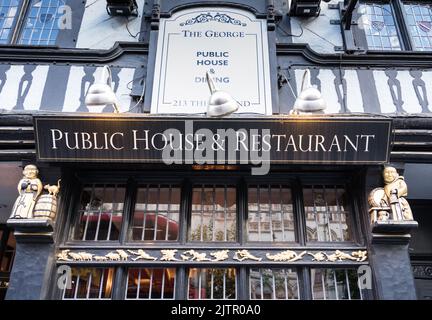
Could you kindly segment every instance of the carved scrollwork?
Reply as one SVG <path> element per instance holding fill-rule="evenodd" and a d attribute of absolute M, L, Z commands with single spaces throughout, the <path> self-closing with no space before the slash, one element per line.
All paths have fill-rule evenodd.
<path fill-rule="evenodd" d="M 209 254 L 215 258 L 211 261 L 224 261 L 228 259 L 229 259 L 229 254 L 228 256 L 229 250 L 221 250 L 219 251 L 217 251 Z"/>
<path fill-rule="evenodd" d="M 211 259 L 206 257 L 206 253 L 200 253 L 194 250 L 190 250 L 183 252 L 183 256 L 182 254 L 181 256 L 184 261 L 200 261 L 198 262 L 205 261 L 211 261 Z"/>
<path fill-rule="evenodd" d="M 136 251 L 128 250 L 128 252 L 134 255 L 136 255 L 136 257 L 132 258 L 133 261 L 142 260 L 153 260 L 153 261 L 157 260 L 157 258 L 150 255 L 145 252 L 144 250 L 140 249 Z"/>
<path fill-rule="evenodd" d="M 98 262 L 113 261 L 117 262 L 124 261 L 136 261 L 140 260 L 157 261 L 168 261 L 173 262 L 178 261 L 201 262 L 216 262 L 230 260 L 229 250 L 220 250 L 208 253 L 211 257 L 207 257 L 208 252 L 199 252 L 192 249 L 184 251 L 180 254 L 180 259 L 175 256 L 179 253 L 177 249 L 164 249 L 160 250 L 161 254 L 160 258 L 151 255 L 142 249 L 134 250 L 127 250 L 119 249 L 110 252 L 104 255 L 97 255 L 83 251 L 73 252 L 69 249 L 59 251 L 56 256 L 57 261 L 77 261 L 81 262 L 94 261 Z M 354 251 L 350 253 L 346 253 L 336 249 L 333 253 L 321 251 L 315 252 L 303 251 L 299 253 L 292 250 L 285 250 L 275 253 L 266 253 L 265 257 L 267 261 L 276 262 L 293 262 L 303 260 L 306 255 L 312 256 L 312 261 L 323 262 L 337 262 L 350 260 L 356 262 L 363 262 L 367 260 L 367 251 L 363 250 Z M 238 250 L 231 256 L 233 260 L 240 262 L 248 260 L 261 262 L 263 258 L 256 256 L 247 250 L 242 250 Z"/>
<path fill-rule="evenodd" d="M 242 23 L 239 19 L 235 19 L 226 14 L 217 13 L 213 15 L 210 13 L 202 13 L 197 16 L 187 20 L 184 22 L 180 23 L 180 26 L 184 26 L 191 25 L 199 23 L 207 23 L 212 21 L 231 24 L 239 26 L 246 26 L 246 23 Z"/>
<path fill-rule="evenodd" d="M 263 258 L 259 258 L 253 255 L 247 250 L 238 250 L 235 254 L 233 258 L 234 260 L 241 261 L 248 260 L 261 261 L 262 259 Z"/>
<path fill-rule="evenodd" d="M 176 249 L 168 249 L 166 250 L 161 250 L 162 256 L 160 259 L 160 261 L 180 261 L 175 256 L 178 250 Z"/>
<path fill-rule="evenodd" d="M 324 252 L 319 251 L 321 252 L 313 253 L 309 252 L 307 253 L 313 257 L 312 261 L 326 261 L 333 262 L 349 260 L 357 262 L 363 262 L 367 260 L 367 251 L 360 251 L 362 250 L 352 252 L 351 254 L 345 253 L 339 250 L 337 250 L 332 254 L 328 254 Z"/>
<path fill-rule="evenodd" d="M 291 250 L 287 250 L 285 251 L 284 251 L 274 255 L 267 253 L 266 256 L 269 260 L 275 261 L 292 262 L 297 261 L 303 259 L 303 256 L 308 252 L 304 251 L 299 254 Z"/>

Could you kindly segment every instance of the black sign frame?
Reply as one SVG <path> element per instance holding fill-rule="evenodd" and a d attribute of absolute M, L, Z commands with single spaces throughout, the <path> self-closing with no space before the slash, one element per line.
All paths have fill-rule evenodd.
<path fill-rule="evenodd" d="M 304 136 L 319 135 L 328 138 L 333 134 L 342 137 L 351 134 L 353 138 L 357 135 L 374 135 L 374 147 L 366 153 L 358 154 L 347 153 L 344 157 L 332 155 L 328 155 L 322 152 L 318 158 L 319 152 L 301 152 L 301 157 L 288 158 L 288 152 L 277 152 L 273 150 L 273 141 L 271 137 L 271 155 L 269 160 L 263 159 L 263 162 L 269 162 L 275 164 L 364 164 L 372 165 L 388 163 L 390 155 L 392 139 L 392 119 L 381 117 L 372 118 L 362 117 L 265 117 L 251 117 L 243 118 L 235 117 L 219 119 L 199 117 L 169 117 L 133 115 L 133 117 L 129 115 L 67 115 L 63 116 L 35 115 L 34 120 L 37 156 L 37 160 L 41 162 L 69 162 L 142 163 L 165 163 L 159 154 L 163 151 L 152 150 L 148 152 L 139 151 L 134 154 L 131 150 L 121 152 L 103 151 L 107 156 L 100 156 L 100 152 L 84 150 L 70 152 L 48 149 L 49 139 L 49 130 L 67 130 L 77 132 L 95 132 L 100 135 L 105 131 L 122 129 L 129 132 L 127 136 L 130 137 L 130 130 L 147 130 L 160 128 L 156 132 L 162 132 L 169 128 L 180 128 L 188 121 L 193 121 L 194 130 L 207 128 L 215 132 L 219 129 L 247 130 L 258 129 L 256 130 L 271 129 L 273 134 L 294 132 L 298 136 Z M 184 159 L 185 164 L 194 164 L 192 159 Z M 238 164 L 244 163 L 231 158 Z"/>

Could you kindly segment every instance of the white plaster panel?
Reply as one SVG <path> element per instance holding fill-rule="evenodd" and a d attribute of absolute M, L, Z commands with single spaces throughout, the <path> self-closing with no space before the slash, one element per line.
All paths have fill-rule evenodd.
<path fill-rule="evenodd" d="M 425 83 L 426 90 L 428 102 L 428 108 L 431 113 L 432 111 L 432 72 L 430 71 L 424 71 L 422 75 L 422 79 Z"/>
<path fill-rule="evenodd" d="M 402 96 L 403 103 L 402 108 L 408 113 L 421 113 L 422 109 L 420 105 L 412 83 L 413 79 L 409 73 L 409 71 L 398 71 L 397 75 L 397 79 L 400 81 Z"/>
<path fill-rule="evenodd" d="M 31 86 L 29 91 L 24 102 L 24 110 L 38 110 L 43 108 L 41 102 L 48 73 L 49 66 L 45 65 L 43 66 L 38 66 L 32 73 L 33 78 Z"/>
<path fill-rule="evenodd" d="M 345 70 L 345 77 L 347 85 L 347 107 L 349 111 L 354 112 L 364 112 L 362 94 L 361 95 L 360 85 L 357 73 L 355 70 Z"/>
<path fill-rule="evenodd" d="M 335 77 L 332 70 L 326 69 L 320 69 L 318 76 L 321 82 L 321 88 L 322 96 L 325 100 L 327 104 L 327 108 L 325 109 L 325 113 L 328 114 L 333 113 L 337 113 L 341 110 L 341 106 L 338 99 L 334 83 Z"/>
<path fill-rule="evenodd" d="M 0 109 L 4 109 L 9 110 L 13 109 L 16 105 L 18 94 L 18 90 L 19 84 L 21 79 L 24 74 L 24 68 L 22 65 L 18 66 L 13 65 L 6 73 L 6 82 L 0 94 Z"/>
<path fill-rule="evenodd" d="M 296 86 L 297 92 L 295 92 L 296 96 L 296 98 L 298 97 L 301 91 L 303 75 L 305 70 L 303 69 L 296 69 L 294 70 Z"/>
<path fill-rule="evenodd" d="M 119 102 L 119 108 L 121 112 L 125 112 L 135 105 L 135 102 L 132 106 L 132 97 L 130 96 L 132 85 L 133 78 L 135 69 L 131 68 L 123 68 L 119 73 L 119 86 L 116 95 Z M 136 111 L 135 109 L 131 111 Z"/>
<path fill-rule="evenodd" d="M 339 14 L 339 10 L 328 8 L 329 3 L 322 2 L 321 3 L 321 11 L 319 17 L 304 18 L 298 17 L 291 17 L 291 33 L 298 36 L 303 28 L 303 33 L 301 37 L 292 37 L 292 41 L 295 43 L 308 43 L 312 50 L 321 53 L 335 53 L 334 46 L 343 46 L 343 42 L 339 25 L 334 25 L 330 24 L 330 20 L 336 20 L 340 19 Z M 337 4 L 340 0 L 332 0 L 330 3 Z"/>
<path fill-rule="evenodd" d="M 384 71 L 380 70 L 374 70 L 373 75 L 378 94 L 378 99 L 380 104 L 380 108 L 382 113 L 392 113 L 396 112 L 396 106 L 394 105 L 389 86 L 388 85 L 388 78 Z"/>
<path fill-rule="evenodd" d="M 80 105 L 81 81 L 85 74 L 83 66 L 72 66 L 70 69 L 67 88 L 65 95 L 64 106 L 62 112 L 74 112 L 78 109 Z M 87 93 L 88 88 L 86 88 Z"/>
<path fill-rule="evenodd" d="M 135 38 L 130 35 L 126 28 L 126 24 L 128 23 L 128 27 L 132 35 L 136 35 L 141 29 L 142 14 L 144 6 L 144 0 L 137 0 L 139 17 L 129 17 L 129 23 L 127 17 L 121 16 L 109 16 L 106 10 L 106 0 L 88 0 L 85 9 L 77 41 L 77 48 L 108 49 L 112 47 L 116 41 L 121 41 L 138 42 L 139 35 Z"/>

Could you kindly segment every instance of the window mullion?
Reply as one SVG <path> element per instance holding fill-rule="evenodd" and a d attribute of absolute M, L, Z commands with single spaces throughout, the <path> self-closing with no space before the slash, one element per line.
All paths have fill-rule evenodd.
<path fill-rule="evenodd" d="M 408 51 L 412 51 L 414 47 L 413 45 L 413 41 L 409 32 L 407 25 L 407 19 L 403 6 L 402 0 L 394 0 L 393 3 L 395 15 L 395 20 L 400 33 L 400 37 L 403 44 L 404 49 Z"/>
<path fill-rule="evenodd" d="M 123 212 L 123 219 L 120 233 L 119 238 L 121 245 L 128 241 L 128 234 L 129 234 L 128 230 L 131 230 L 132 226 L 130 226 L 133 220 L 135 201 L 136 203 L 137 189 L 137 184 L 133 179 L 129 179 L 127 183 L 124 201 Z"/>
<path fill-rule="evenodd" d="M 292 188 L 293 204 L 294 204 L 293 208 L 294 218 L 296 228 L 296 239 L 301 246 L 305 246 L 307 241 L 306 236 L 306 221 L 303 195 L 301 186 L 300 181 L 297 180 L 293 182 Z"/>
<path fill-rule="evenodd" d="M 24 25 L 26 23 L 26 19 L 25 18 L 30 7 L 31 0 L 23 0 L 19 9 L 19 12 L 15 19 L 16 19 L 13 26 L 13 33 L 11 38 L 10 39 L 10 43 L 13 44 L 18 44 L 18 40 Z"/>

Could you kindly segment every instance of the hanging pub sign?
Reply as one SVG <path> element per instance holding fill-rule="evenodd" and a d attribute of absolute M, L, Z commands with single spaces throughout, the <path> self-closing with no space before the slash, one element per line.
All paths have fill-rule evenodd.
<path fill-rule="evenodd" d="M 269 57 L 266 20 L 256 18 L 252 13 L 242 10 L 230 8 L 193 8 L 175 13 L 169 18 L 161 19 L 157 47 L 153 86 L 151 113 L 184 113 L 193 114 L 206 112 L 209 93 L 209 89 L 206 80 L 206 72 L 210 73 L 218 89 L 225 91 L 232 95 L 239 103 L 239 113 L 254 113 L 270 115 L 272 110 L 269 65 Z"/>
<path fill-rule="evenodd" d="M 391 119 L 339 118 L 311 118 L 303 119 L 265 117 L 257 118 L 231 118 L 223 119 L 197 118 L 178 118 L 142 116 L 96 117 L 88 116 L 76 117 L 34 116 L 38 160 L 52 162 L 161 163 L 169 164 L 276 164 L 287 163 L 310 164 L 378 164 L 387 162 L 390 150 L 391 126 Z"/>

